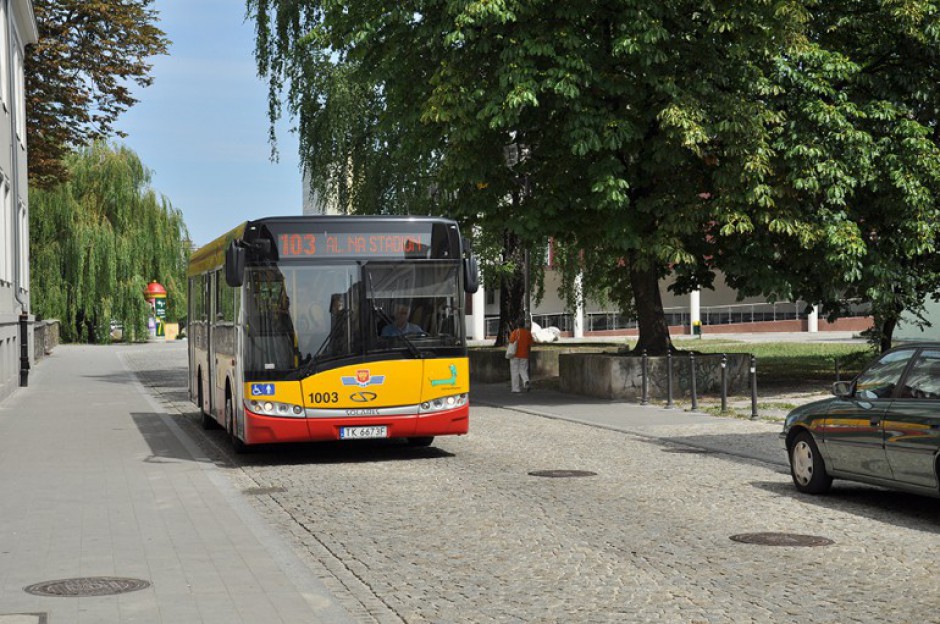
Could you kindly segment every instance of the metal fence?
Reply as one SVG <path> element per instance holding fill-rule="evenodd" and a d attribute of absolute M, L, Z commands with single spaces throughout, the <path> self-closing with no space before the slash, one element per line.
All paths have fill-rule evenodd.
<path fill-rule="evenodd" d="M 749 323 L 773 321 L 800 320 L 807 318 L 807 305 L 804 301 L 791 302 L 734 304 L 715 306 L 701 306 L 700 311 L 701 322 L 704 326 L 740 323 L 744 324 Z M 634 329 L 638 326 L 636 319 L 611 312 L 587 312 L 584 319 L 584 331 L 589 332 Z M 563 332 L 572 332 L 574 325 L 574 316 L 570 314 L 535 314 L 532 321 L 543 327 L 556 327 Z M 671 326 L 691 326 L 691 316 L 688 308 L 684 307 L 664 308 L 666 323 Z M 849 303 L 849 310 L 845 316 L 870 316 L 870 303 Z M 485 331 L 488 336 L 494 336 L 498 329 L 499 317 L 486 317 Z M 821 311 L 819 316 L 824 319 L 825 313 Z"/>

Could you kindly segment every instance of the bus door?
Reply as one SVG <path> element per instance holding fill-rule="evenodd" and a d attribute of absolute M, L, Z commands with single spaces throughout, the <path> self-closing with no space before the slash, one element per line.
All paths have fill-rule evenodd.
<path fill-rule="evenodd" d="M 207 369 L 205 379 L 206 388 L 208 395 L 209 406 L 208 413 L 216 416 L 216 384 L 215 375 L 216 371 L 215 360 L 215 353 L 214 326 L 216 319 L 216 301 L 214 296 L 218 271 L 211 271 L 206 274 L 204 296 L 206 320 L 205 328 Z"/>

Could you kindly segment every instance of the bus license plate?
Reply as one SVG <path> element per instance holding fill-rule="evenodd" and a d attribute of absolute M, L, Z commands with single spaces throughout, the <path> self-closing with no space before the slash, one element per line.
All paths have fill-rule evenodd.
<path fill-rule="evenodd" d="M 358 426 L 356 427 L 340 427 L 340 439 L 362 439 L 387 438 L 387 426 Z"/>

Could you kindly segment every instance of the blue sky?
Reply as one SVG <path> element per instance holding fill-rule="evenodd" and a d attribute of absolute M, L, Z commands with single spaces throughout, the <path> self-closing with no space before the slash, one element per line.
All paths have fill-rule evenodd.
<path fill-rule="evenodd" d="M 154 85 L 134 91 L 140 101 L 119 119 L 116 126 L 129 135 L 122 142 L 139 155 L 145 166 L 153 171 L 152 187 L 182 211 L 193 242 L 201 246 L 245 220 L 264 216 L 301 214 L 302 188 L 298 167 L 297 140 L 285 121 L 278 128 L 279 163 L 271 163 L 269 156 L 266 84 L 257 77 L 253 57 L 254 25 L 246 21 L 244 0 L 156 0 L 154 7 L 160 12 L 160 26 L 172 42 L 168 55 L 152 58 Z"/>

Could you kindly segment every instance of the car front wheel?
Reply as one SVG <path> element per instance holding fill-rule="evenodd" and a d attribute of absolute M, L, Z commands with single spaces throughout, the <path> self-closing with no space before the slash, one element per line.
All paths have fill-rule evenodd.
<path fill-rule="evenodd" d="M 811 434 L 804 430 L 797 435 L 790 450 L 790 459 L 791 475 L 796 488 L 801 492 L 813 494 L 819 494 L 827 492 L 830 488 L 833 480 L 826 470 L 825 465 L 817 446 Z"/>

